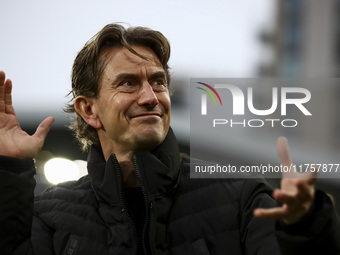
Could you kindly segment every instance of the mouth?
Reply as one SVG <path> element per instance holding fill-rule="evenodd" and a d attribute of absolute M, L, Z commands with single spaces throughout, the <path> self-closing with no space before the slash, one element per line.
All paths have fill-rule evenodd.
<path fill-rule="evenodd" d="M 162 114 L 158 112 L 143 112 L 141 113 L 135 114 L 130 118 L 150 118 L 154 117 L 161 118 L 162 116 Z"/>

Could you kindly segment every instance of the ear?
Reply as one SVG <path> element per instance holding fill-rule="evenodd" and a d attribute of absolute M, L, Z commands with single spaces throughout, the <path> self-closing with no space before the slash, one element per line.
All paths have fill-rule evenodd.
<path fill-rule="evenodd" d="M 95 100 L 94 98 L 90 98 L 83 96 L 77 96 L 75 100 L 74 105 L 76 112 L 81 115 L 85 122 L 96 129 L 102 128 L 102 124 L 98 116 L 95 112 L 94 110 L 95 108 L 94 104 Z"/>

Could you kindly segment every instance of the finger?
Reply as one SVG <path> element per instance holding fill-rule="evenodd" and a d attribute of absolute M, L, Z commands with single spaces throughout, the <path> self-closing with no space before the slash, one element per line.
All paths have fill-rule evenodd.
<path fill-rule="evenodd" d="M 4 87 L 4 95 L 5 107 L 5 111 L 6 113 L 15 115 L 15 113 L 14 109 L 12 105 L 12 81 L 9 79 L 8 78 L 5 82 Z"/>
<path fill-rule="evenodd" d="M 303 202 L 307 201 L 310 202 L 313 200 L 314 196 L 314 191 L 315 193 L 314 187 L 314 183 L 311 184 L 311 181 L 314 181 L 315 183 L 315 179 L 301 179 L 303 180 L 298 180 L 297 185 L 298 192 L 297 195 L 297 199 Z"/>
<path fill-rule="evenodd" d="M 54 118 L 53 117 L 49 117 L 47 118 L 41 122 L 36 131 L 33 135 L 33 137 L 35 137 L 39 138 L 42 142 L 43 143 L 48 133 L 49 132 L 53 122 L 54 122 Z"/>
<path fill-rule="evenodd" d="M 6 80 L 5 77 L 5 73 L 2 71 L 0 71 L 0 112 L 3 112 L 11 114 L 15 114 L 14 109 L 12 105 L 12 98 L 11 94 L 12 90 L 12 81 L 9 79 Z"/>
<path fill-rule="evenodd" d="M 279 159 L 280 159 L 281 165 L 286 167 L 290 170 L 288 172 L 286 171 L 283 172 L 282 175 L 283 178 L 295 178 L 297 177 L 295 171 L 295 169 L 292 162 L 289 150 L 288 143 L 287 139 L 284 137 L 279 137 L 277 141 L 277 151 Z"/>
<path fill-rule="evenodd" d="M 5 74 L 4 71 L 0 71 L 0 81 L 3 80 L 3 82 L 5 78 Z"/>
<path fill-rule="evenodd" d="M 5 75 L 6 74 L 2 71 L 0 71 L 0 112 L 4 112 L 5 111 L 5 107 L 4 92 Z"/>
<path fill-rule="evenodd" d="M 293 205 L 295 206 L 299 203 L 300 203 L 299 197 L 297 192 L 294 194 L 289 194 L 280 190 L 275 190 L 273 193 L 273 198 L 279 202 L 283 204 Z"/>
<path fill-rule="evenodd" d="M 273 195 L 274 198 L 278 200 L 285 196 L 290 196 L 297 199 L 307 199 L 311 198 L 308 196 L 313 195 L 314 189 L 314 184 L 316 179 L 310 178 L 302 178 L 298 179 L 295 179 L 290 181 L 290 182 L 289 188 L 282 189 L 278 189 L 274 190 Z"/>
<path fill-rule="evenodd" d="M 253 215 L 258 218 L 271 219 L 284 220 L 287 216 L 287 209 L 284 207 L 277 207 L 273 208 L 266 209 L 260 208 L 258 208 L 253 211 Z"/>
<path fill-rule="evenodd" d="M 307 173 L 308 173 L 308 183 L 314 185 L 318 174 L 319 168 L 321 166 L 314 164 L 313 164 Z"/>
<path fill-rule="evenodd" d="M 299 213 L 295 210 L 292 210 L 285 206 L 281 206 L 283 207 L 278 207 L 267 209 L 259 208 L 254 210 L 253 213 L 254 217 L 266 219 L 269 219 L 280 220 L 287 224 L 293 224 L 299 221 L 304 214 Z"/>
<path fill-rule="evenodd" d="M 277 150 L 280 161 L 283 166 L 285 166 L 290 167 L 292 163 L 289 151 L 287 139 L 284 137 L 279 137 L 277 141 Z"/>

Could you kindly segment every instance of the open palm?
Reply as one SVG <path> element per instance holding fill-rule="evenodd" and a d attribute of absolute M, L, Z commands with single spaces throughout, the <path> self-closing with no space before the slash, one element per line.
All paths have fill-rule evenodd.
<path fill-rule="evenodd" d="M 11 80 L 5 78 L 5 73 L 0 70 L 0 155 L 21 158 L 33 158 L 39 151 L 42 147 L 46 137 L 54 120 L 53 117 L 48 117 L 40 124 L 35 133 L 31 136 L 21 129 L 20 125 L 16 117 L 14 109 L 12 103 L 12 98 L 11 94 L 12 88 L 12 84 Z"/>

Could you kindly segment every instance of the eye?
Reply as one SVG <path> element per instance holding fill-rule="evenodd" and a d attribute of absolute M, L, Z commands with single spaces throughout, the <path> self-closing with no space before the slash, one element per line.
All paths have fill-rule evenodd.
<path fill-rule="evenodd" d="M 153 83 L 156 85 L 164 85 L 164 81 L 162 80 L 158 80 Z"/>
<path fill-rule="evenodd" d="M 120 86 L 133 86 L 133 83 L 130 81 L 125 81 L 121 83 L 120 82 Z"/>
<path fill-rule="evenodd" d="M 134 82 L 130 80 L 126 80 L 121 82 L 120 81 L 118 88 L 120 91 L 125 92 L 133 92 L 137 89 L 137 85 L 136 82 Z"/>
<path fill-rule="evenodd" d="M 154 91 L 162 91 L 166 90 L 167 86 L 165 80 L 163 79 L 158 79 L 152 82 L 152 86 Z"/>

